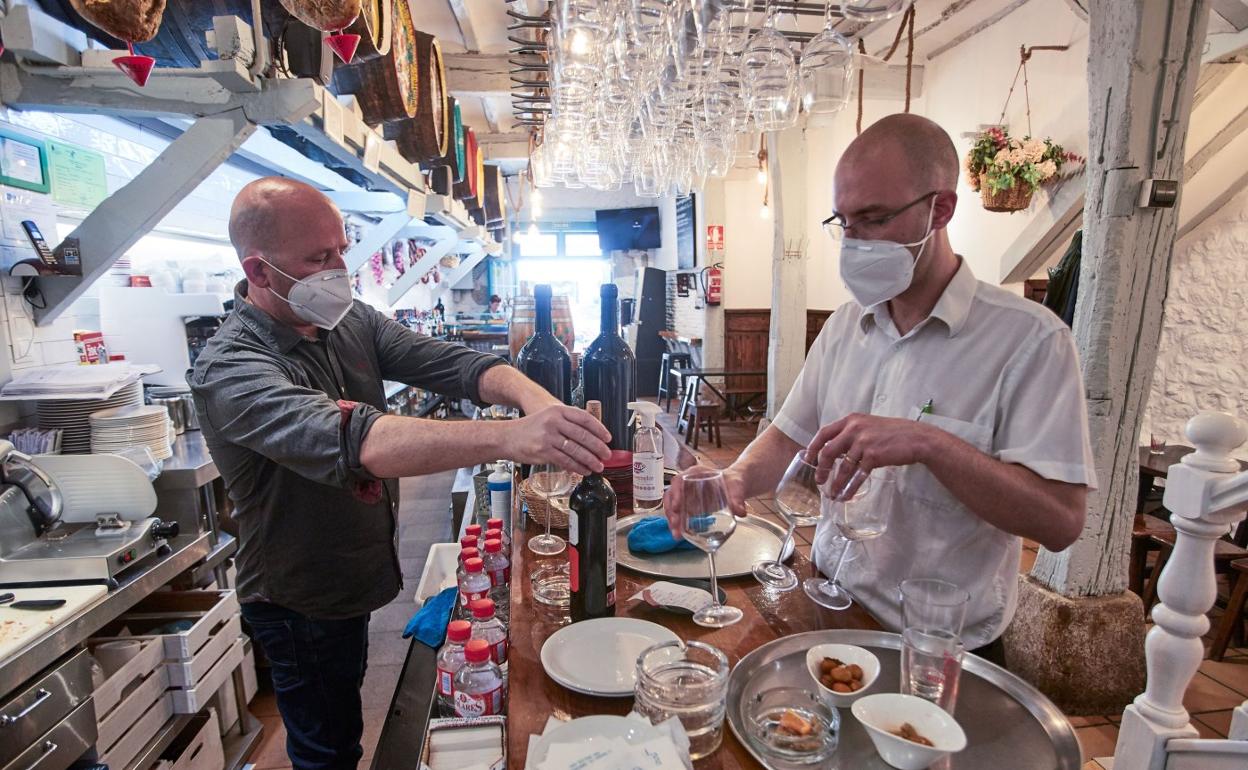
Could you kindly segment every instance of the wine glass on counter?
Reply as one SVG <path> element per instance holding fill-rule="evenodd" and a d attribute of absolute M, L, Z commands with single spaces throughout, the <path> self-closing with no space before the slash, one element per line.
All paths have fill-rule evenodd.
<path fill-rule="evenodd" d="M 559 554 L 566 548 L 564 539 L 551 533 L 551 520 L 556 509 L 568 510 L 567 499 L 571 491 L 573 484 L 571 475 L 554 463 L 534 465 L 534 472 L 530 475 L 529 483 L 534 493 L 541 497 L 546 505 L 546 517 L 545 532 L 529 539 L 528 546 L 534 553 L 547 556 Z M 562 501 L 562 507 L 556 504 Z"/>
<path fill-rule="evenodd" d="M 848 462 L 842 457 L 823 488 L 825 511 L 845 541 L 830 578 L 810 578 L 803 582 L 803 589 L 811 599 L 821 606 L 834 610 L 845 610 L 854 603 L 848 592 L 839 584 L 839 576 L 849 550 L 857 544 L 881 536 L 887 531 L 889 515 L 896 499 L 896 474 L 892 468 L 880 468 L 866 475 L 857 470 L 844 488 L 830 489 L 841 462 Z"/>
<path fill-rule="evenodd" d="M 818 523 L 821 515 L 822 495 L 815 479 L 817 467 L 806 460 L 806 449 L 795 454 L 775 492 L 775 500 L 788 526 L 775 560 L 760 561 L 753 566 L 752 574 L 765 587 L 778 591 L 788 591 L 796 588 L 799 583 L 796 573 L 782 562 L 792 540 L 794 529 L 799 526 L 812 526 Z"/>
<path fill-rule="evenodd" d="M 719 598 L 715 560 L 715 553 L 735 531 L 736 520 L 730 509 L 727 491 L 721 471 L 699 467 L 687 471 L 683 478 L 683 504 L 682 517 L 684 538 L 708 554 L 712 602 L 693 614 L 693 621 L 698 625 L 716 628 L 730 625 L 741 620 L 744 613 L 738 608 L 721 604 Z"/>

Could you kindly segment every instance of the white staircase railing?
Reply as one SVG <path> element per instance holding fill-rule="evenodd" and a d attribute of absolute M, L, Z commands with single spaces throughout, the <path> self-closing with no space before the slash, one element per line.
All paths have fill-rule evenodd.
<path fill-rule="evenodd" d="M 1228 739 L 1200 739 L 1183 704 L 1184 695 L 1204 656 L 1203 637 L 1210 625 L 1206 615 L 1216 599 L 1214 543 L 1245 515 L 1241 504 L 1248 502 L 1248 472 L 1238 472 L 1240 466 L 1229 454 L 1248 439 L 1248 429 L 1242 421 L 1225 413 L 1203 412 L 1189 420 L 1184 432 L 1196 451 L 1169 469 L 1164 500 L 1177 534 L 1174 549 L 1161 574 L 1158 593 L 1160 601 L 1152 610 L 1154 625 L 1146 637 L 1147 682 L 1145 691 L 1124 711 L 1114 757 L 1114 770 L 1243 770 L 1248 767 L 1248 700 L 1234 710 Z"/>

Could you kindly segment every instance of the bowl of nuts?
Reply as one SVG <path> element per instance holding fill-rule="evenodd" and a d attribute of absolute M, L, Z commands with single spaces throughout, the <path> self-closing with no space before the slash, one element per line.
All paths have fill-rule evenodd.
<path fill-rule="evenodd" d="M 806 657 L 807 668 L 826 700 L 834 706 L 841 708 L 847 708 L 874 684 L 879 675 L 880 665 L 879 659 L 867 649 L 853 645 L 828 643 L 815 646 L 808 650 Z"/>

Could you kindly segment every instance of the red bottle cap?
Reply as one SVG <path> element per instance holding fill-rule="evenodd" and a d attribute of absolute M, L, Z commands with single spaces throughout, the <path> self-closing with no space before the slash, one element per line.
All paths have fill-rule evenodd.
<path fill-rule="evenodd" d="M 465 531 L 467 537 L 479 539 L 482 532 L 482 527 L 478 524 L 468 525 Z"/>
<path fill-rule="evenodd" d="M 487 532 L 490 530 L 497 530 L 501 531 L 503 526 L 503 520 L 500 518 L 491 518 L 487 520 Z"/>
<path fill-rule="evenodd" d="M 488 661 L 490 658 L 490 650 L 489 643 L 483 639 L 473 639 L 466 644 L 465 651 L 465 657 L 468 663 L 479 663 Z"/>
<path fill-rule="evenodd" d="M 447 637 L 450 641 L 458 643 L 464 643 L 470 638 L 471 632 L 471 625 L 469 621 L 465 620 L 455 620 L 450 623 L 447 628 Z"/>
<path fill-rule="evenodd" d="M 487 540 L 492 539 L 503 540 L 502 531 L 498 529 L 491 528 L 486 531 L 483 537 L 483 539 Z"/>
<path fill-rule="evenodd" d="M 495 612 L 495 606 L 492 599 L 485 598 L 475 600 L 470 603 L 470 608 L 474 618 L 483 619 L 488 619 L 494 616 Z"/>
<path fill-rule="evenodd" d="M 480 558 L 479 548 L 474 547 L 468 547 L 462 549 L 460 556 L 461 564 L 472 558 Z"/>
<path fill-rule="evenodd" d="M 501 540 L 495 539 L 487 539 L 485 542 L 485 551 L 488 553 L 499 553 L 502 549 L 502 544 Z"/>
<path fill-rule="evenodd" d="M 459 542 L 462 548 L 470 548 L 477 547 L 479 538 L 468 536 L 464 536 Z"/>
<path fill-rule="evenodd" d="M 464 565 L 467 572 L 474 573 L 483 571 L 483 562 L 481 558 L 475 557 L 473 558 L 465 559 Z"/>

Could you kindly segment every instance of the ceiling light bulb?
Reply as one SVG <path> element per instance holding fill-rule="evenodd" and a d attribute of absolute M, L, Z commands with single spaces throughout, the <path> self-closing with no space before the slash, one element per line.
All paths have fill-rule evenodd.
<path fill-rule="evenodd" d="M 761 218 L 766 219 L 770 219 L 770 211 L 768 206 L 765 204 L 761 207 L 760 214 Z"/>
<path fill-rule="evenodd" d="M 759 184 L 765 184 L 767 180 L 767 171 L 763 168 L 759 168 L 757 176 L 757 180 Z"/>

